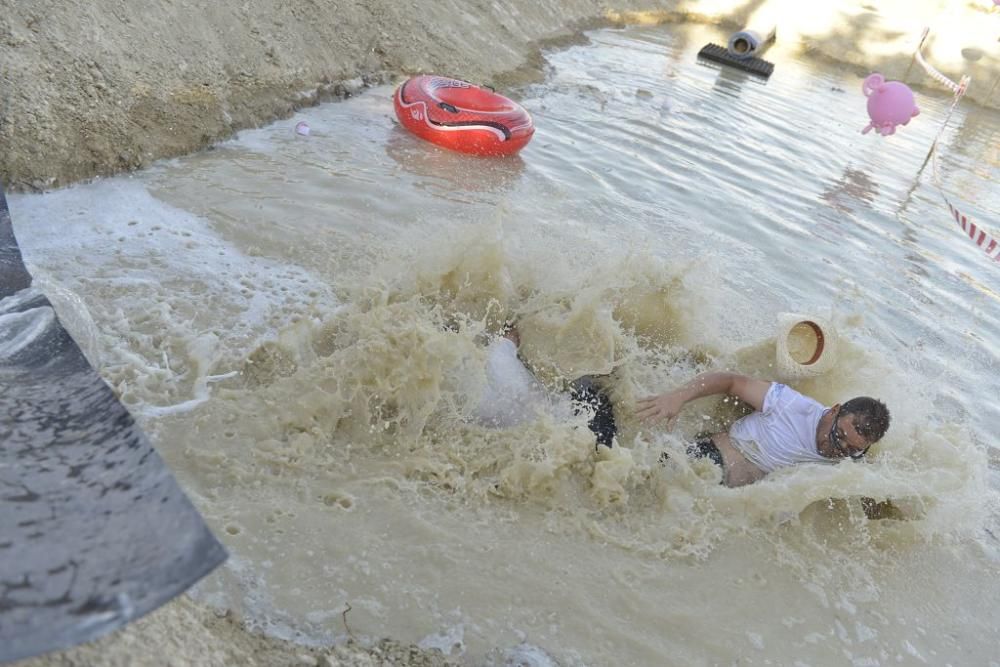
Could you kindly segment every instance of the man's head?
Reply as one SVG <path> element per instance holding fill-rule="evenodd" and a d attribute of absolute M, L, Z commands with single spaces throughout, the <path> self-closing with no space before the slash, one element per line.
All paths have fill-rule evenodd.
<path fill-rule="evenodd" d="M 886 405 L 879 400 L 865 396 L 850 399 L 841 406 L 841 414 L 845 416 L 850 415 L 855 429 L 865 440 L 869 445 L 879 441 L 888 430 L 892 418 Z"/>
<path fill-rule="evenodd" d="M 861 458 L 870 446 L 882 438 L 888 429 L 891 417 L 888 408 L 879 400 L 868 397 L 856 397 L 831 409 L 832 419 L 828 431 L 825 435 L 825 455 L 837 458 L 844 457 Z"/>

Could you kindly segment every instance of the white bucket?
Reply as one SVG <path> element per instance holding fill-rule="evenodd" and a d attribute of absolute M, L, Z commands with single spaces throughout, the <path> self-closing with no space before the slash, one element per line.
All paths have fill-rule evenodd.
<path fill-rule="evenodd" d="M 837 342 L 836 333 L 831 324 L 823 318 L 793 313 L 783 313 L 778 316 L 776 336 L 776 370 L 779 380 L 791 380 L 818 376 L 830 370 L 836 362 Z"/>
<path fill-rule="evenodd" d="M 762 30 L 746 29 L 737 32 L 731 35 L 728 41 L 727 50 L 730 55 L 741 60 L 759 56 L 775 41 L 776 29 L 772 26 Z"/>

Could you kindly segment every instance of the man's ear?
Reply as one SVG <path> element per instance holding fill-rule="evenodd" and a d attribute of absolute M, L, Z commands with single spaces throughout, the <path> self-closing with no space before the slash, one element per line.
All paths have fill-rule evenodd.
<path fill-rule="evenodd" d="M 838 413 L 841 407 L 841 404 L 837 403 L 838 404 L 834 404 L 831 408 L 831 412 Z"/>

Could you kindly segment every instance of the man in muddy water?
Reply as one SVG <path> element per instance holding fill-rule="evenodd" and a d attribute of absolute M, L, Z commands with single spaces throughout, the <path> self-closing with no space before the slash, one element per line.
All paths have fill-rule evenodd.
<path fill-rule="evenodd" d="M 589 376 L 580 377 L 569 384 L 568 393 L 563 396 L 549 394 L 517 355 L 521 338 L 514 323 L 507 323 L 500 334 L 487 345 L 486 390 L 474 411 L 473 420 L 480 424 L 492 428 L 506 428 L 518 425 L 534 418 L 539 410 L 547 407 L 553 413 L 565 412 L 562 416 L 584 413 L 588 415 L 588 427 L 594 434 L 597 446 L 612 447 L 617 431 L 613 409 L 606 392 Z"/>
<path fill-rule="evenodd" d="M 723 469 L 723 481 L 727 486 L 736 487 L 755 482 L 776 469 L 807 462 L 834 463 L 846 458 L 861 459 L 872 445 L 883 437 L 890 424 L 890 412 L 881 401 L 868 397 L 858 397 L 829 408 L 783 384 L 726 372 L 708 372 L 699 375 L 679 388 L 638 400 L 637 417 L 649 421 L 666 421 L 668 428 L 672 427 L 684 405 L 695 399 L 720 394 L 735 396 L 754 408 L 755 412 L 736 421 L 727 432 L 719 432 L 688 447 L 688 455 L 695 457 L 708 457 Z"/>

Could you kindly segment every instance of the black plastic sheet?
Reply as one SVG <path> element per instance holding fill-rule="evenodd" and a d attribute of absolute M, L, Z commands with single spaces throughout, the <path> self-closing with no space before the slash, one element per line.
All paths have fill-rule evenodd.
<path fill-rule="evenodd" d="M 22 261 L 4 195 L 0 188 L 0 663 L 67 647 L 97 637 L 147 613 L 181 593 L 224 561 L 227 555 L 128 412 L 89 363 L 60 322 L 47 298 L 31 285 L 31 277 Z"/>

